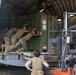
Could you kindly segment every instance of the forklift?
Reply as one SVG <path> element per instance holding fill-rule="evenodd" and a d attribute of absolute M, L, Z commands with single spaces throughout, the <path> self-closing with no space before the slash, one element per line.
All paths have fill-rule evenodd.
<path fill-rule="evenodd" d="M 70 38 L 68 34 L 72 31 L 75 31 L 72 29 L 76 28 L 76 25 L 75 25 L 68 27 L 67 22 L 68 24 L 68 18 L 70 18 L 70 15 L 76 15 L 76 13 L 70 12 L 64 12 L 63 17 L 64 15 L 64 25 L 63 23 L 64 27 L 62 31 L 61 30 L 62 36 L 62 50 L 60 62 L 60 69 L 51 70 L 51 73 L 52 71 L 54 75 L 74 75 L 75 74 L 76 75 L 74 69 L 74 67 L 76 63 L 76 56 L 75 58 L 72 53 L 71 56 L 69 53 L 68 55 L 68 50 L 67 46 L 70 40 Z"/>

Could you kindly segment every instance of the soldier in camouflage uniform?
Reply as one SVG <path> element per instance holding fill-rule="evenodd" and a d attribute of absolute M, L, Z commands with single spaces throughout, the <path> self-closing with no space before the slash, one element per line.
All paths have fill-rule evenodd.
<path fill-rule="evenodd" d="M 15 49 L 19 49 L 15 52 L 18 54 L 20 54 L 20 52 L 26 49 L 27 49 L 26 42 L 27 41 L 36 33 L 33 31 L 32 31 L 30 32 L 26 35 L 20 39 L 19 40 L 16 44 L 11 46 L 8 50 L 8 52 L 14 50 Z"/>
<path fill-rule="evenodd" d="M 24 33 L 27 33 L 31 31 L 24 29 L 19 29 L 11 38 L 12 45 L 16 44 L 18 40 L 22 37 Z"/>
<path fill-rule="evenodd" d="M 10 47 L 11 43 L 11 39 L 12 35 L 16 33 L 17 29 L 15 28 L 13 28 L 9 30 L 4 37 L 5 45 L 5 51 Z"/>

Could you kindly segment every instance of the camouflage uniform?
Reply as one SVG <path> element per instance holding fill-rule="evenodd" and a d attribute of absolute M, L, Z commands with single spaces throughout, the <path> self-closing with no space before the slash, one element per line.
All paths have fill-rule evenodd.
<path fill-rule="evenodd" d="M 6 46 L 10 46 L 11 44 L 11 36 L 16 33 L 17 29 L 16 31 L 16 28 L 13 28 L 9 30 L 4 37 L 5 44 Z"/>

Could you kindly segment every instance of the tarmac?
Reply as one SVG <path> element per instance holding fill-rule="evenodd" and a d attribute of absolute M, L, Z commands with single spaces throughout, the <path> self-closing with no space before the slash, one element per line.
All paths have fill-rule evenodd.
<path fill-rule="evenodd" d="M 20 67 L 8 66 L 3 65 L 1 66 L 0 67 L 0 75 L 30 75 L 30 71 L 29 71 L 24 67 Z M 44 75 L 53 75 L 50 71 L 50 69 L 44 68 L 43 71 L 44 71 Z"/>

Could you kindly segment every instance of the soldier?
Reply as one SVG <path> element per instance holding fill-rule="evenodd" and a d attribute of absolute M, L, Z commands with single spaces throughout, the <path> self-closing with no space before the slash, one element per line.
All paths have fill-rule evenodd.
<path fill-rule="evenodd" d="M 31 31 L 24 29 L 19 29 L 11 38 L 12 45 L 16 44 L 18 40 L 22 37 L 24 33 L 27 33 Z"/>
<path fill-rule="evenodd" d="M 49 67 L 49 64 L 45 61 L 43 57 L 39 55 L 41 54 L 39 50 L 34 50 L 33 54 L 34 52 L 34 57 L 29 60 L 25 63 L 25 67 L 30 71 L 31 71 L 31 75 L 43 75 L 44 74 L 42 69 L 42 65 L 46 66 L 44 67 Z M 31 64 L 32 64 L 32 69 L 28 66 Z"/>
<path fill-rule="evenodd" d="M 33 36 L 35 35 L 35 30 L 34 32 L 32 28 L 32 31 L 28 33 L 28 34 L 21 38 L 19 40 L 16 44 L 11 46 L 8 50 L 8 53 L 10 51 L 18 48 L 19 49 L 15 52 L 18 54 L 20 54 L 20 52 L 26 49 L 27 49 L 26 42 L 27 41 Z M 40 35 L 39 33 L 38 35 Z"/>
<path fill-rule="evenodd" d="M 11 43 L 11 36 L 16 33 L 17 29 L 15 28 L 11 28 L 6 34 L 4 37 L 5 47 L 5 51 L 10 47 Z"/>
<path fill-rule="evenodd" d="M 29 33 L 20 39 L 19 40 L 16 44 L 10 47 L 8 51 L 10 51 L 18 48 L 19 49 L 15 52 L 18 54 L 20 54 L 20 51 L 22 51 L 26 49 L 27 49 L 26 42 L 27 41 L 36 33 L 33 32 L 29 32 Z"/>

